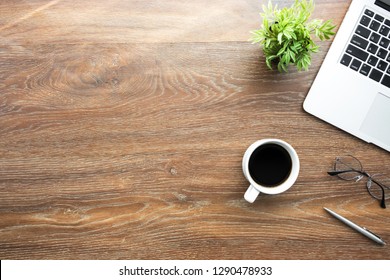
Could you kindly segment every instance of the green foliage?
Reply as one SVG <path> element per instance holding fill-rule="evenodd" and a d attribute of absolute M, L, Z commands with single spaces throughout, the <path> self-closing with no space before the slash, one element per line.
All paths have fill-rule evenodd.
<path fill-rule="evenodd" d="M 266 59 L 267 66 L 272 70 L 272 62 L 278 62 L 277 67 L 280 72 L 287 72 L 289 64 L 295 64 L 298 70 L 307 70 L 311 63 L 311 54 L 318 52 L 319 46 L 312 40 L 312 34 L 322 41 L 330 39 L 330 36 L 336 34 L 332 31 L 335 27 L 330 20 L 324 21 L 317 19 L 308 21 L 314 8 L 313 0 L 295 0 L 295 3 L 289 8 L 278 9 L 277 3 L 274 6 L 270 0 L 267 6 L 263 5 L 263 13 L 260 14 L 263 20 L 261 29 L 252 31 L 251 42 L 258 43 L 262 46 Z"/>

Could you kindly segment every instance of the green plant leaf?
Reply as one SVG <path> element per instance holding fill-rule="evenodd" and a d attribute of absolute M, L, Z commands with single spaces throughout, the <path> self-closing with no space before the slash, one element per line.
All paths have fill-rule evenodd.
<path fill-rule="evenodd" d="M 319 46 L 315 43 L 314 39 L 325 40 L 329 40 L 334 33 L 335 25 L 329 20 L 324 21 L 320 19 L 309 20 L 312 12 L 314 11 L 314 0 L 295 0 L 291 6 L 280 9 L 270 0 L 267 5 L 263 5 L 262 13 L 260 13 L 262 20 L 262 25 L 260 29 L 251 32 L 251 41 L 260 45 L 264 52 L 266 59 L 266 65 L 272 69 L 273 62 L 277 62 L 277 67 L 279 71 L 283 72 L 287 71 L 290 64 L 295 64 L 298 70 L 307 70 L 311 63 L 311 54 L 318 52 Z"/>

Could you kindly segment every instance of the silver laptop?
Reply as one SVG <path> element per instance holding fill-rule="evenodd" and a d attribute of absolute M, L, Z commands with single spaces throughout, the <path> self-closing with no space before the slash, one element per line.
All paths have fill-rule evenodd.
<path fill-rule="evenodd" d="M 313 115 L 362 139 L 367 142 L 372 143 L 390 152 L 390 0 L 353 0 L 322 65 L 303 104 L 304 110 Z"/>

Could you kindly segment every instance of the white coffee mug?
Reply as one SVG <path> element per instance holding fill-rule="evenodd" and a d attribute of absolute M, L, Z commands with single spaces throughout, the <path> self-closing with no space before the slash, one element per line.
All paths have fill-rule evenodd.
<path fill-rule="evenodd" d="M 269 194 L 279 194 L 289 189 L 295 182 L 298 177 L 300 165 L 299 157 L 293 147 L 289 144 L 279 139 L 262 139 L 250 145 L 243 156 L 242 165 L 244 175 L 250 184 L 243 198 L 252 204 L 260 193 Z M 258 153 L 260 160 L 261 158 L 261 154 L 266 152 L 258 152 L 262 149 L 268 149 L 268 155 L 263 158 L 269 158 L 273 163 L 268 165 L 263 161 L 262 166 L 267 166 L 264 170 L 269 172 L 264 176 L 271 176 L 272 173 L 265 169 L 278 166 L 278 159 L 280 158 L 271 156 L 273 151 L 269 148 L 272 147 L 280 150 L 280 153 L 286 154 L 284 161 L 286 161 L 289 155 L 291 162 L 288 162 L 288 167 L 284 167 L 286 171 L 286 177 L 279 181 L 277 180 L 282 178 L 276 178 L 277 181 L 272 186 L 261 183 L 259 179 L 255 180 L 255 178 L 260 176 L 262 170 L 253 171 L 257 165 L 253 164 L 254 159 L 250 159 L 254 154 Z M 251 160 L 251 168 L 248 166 Z M 251 174 L 250 169 L 251 169 L 253 174 Z M 288 168 L 289 173 L 287 173 Z"/>

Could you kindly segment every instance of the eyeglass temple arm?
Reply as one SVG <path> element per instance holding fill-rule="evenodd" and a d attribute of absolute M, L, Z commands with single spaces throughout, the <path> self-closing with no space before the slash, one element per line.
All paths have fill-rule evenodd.
<path fill-rule="evenodd" d="M 385 199 L 385 193 L 383 185 L 370 177 L 366 172 L 355 170 L 351 169 L 353 170 L 332 171 L 328 171 L 327 173 L 332 176 L 334 176 L 345 173 L 352 172 L 356 172 L 360 174 L 369 177 L 371 181 L 375 183 L 381 188 L 382 194 L 382 198 L 380 203 L 381 207 L 382 208 L 386 208 Z"/>
<path fill-rule="evenodd" d="M 369 178 L 369 179 L 380 187 L 382 192 L 382 198 L 380 203 L 382 208 L 386 208 L 385 199 L 385 193 L 384 186 L 379 182 L 370 177 Z"/>
<path fill-rule="evenodd" d="M 345 170 L 337 171 L 328 171 L 327 173 L 332 176 L 334 176 L 345 173 L 352 172 L 358 173 L 365 176 L 370 177 L 366 172 L 361 171 L 353 169 L 349 170 Z"/>

